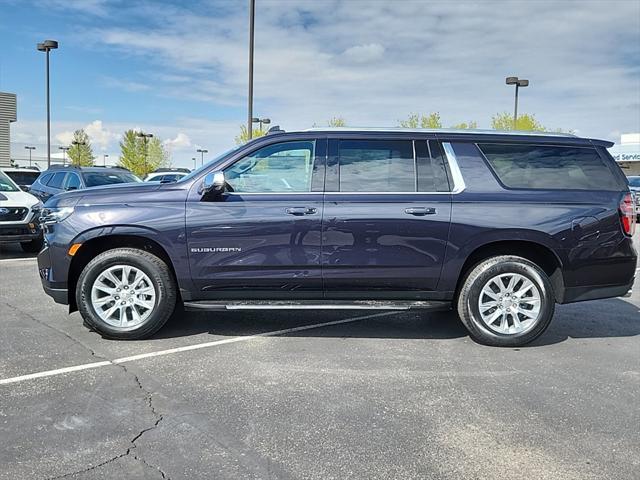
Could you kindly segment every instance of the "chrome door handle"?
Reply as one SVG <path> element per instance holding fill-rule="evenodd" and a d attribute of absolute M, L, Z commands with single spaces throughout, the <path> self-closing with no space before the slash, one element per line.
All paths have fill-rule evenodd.
<path fill-rule="evenodd" d="M 300 216 L 305 215 L 311 215 L 317 213 L 317 209 L 313 207 L 290 207 L 285 209 L 285 212 L 290 215 Z"/>
<path fill-rule="evenodd" d="M 419 216 L 432 215 L 436 213 L 436 209 L 432 207 L 411 207 L 405 209 L 405 213 L 410 215 Z"/>

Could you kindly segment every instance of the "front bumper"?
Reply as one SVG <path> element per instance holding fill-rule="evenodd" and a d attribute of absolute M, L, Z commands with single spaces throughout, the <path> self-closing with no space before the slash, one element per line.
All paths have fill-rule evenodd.
<path fill-rule="evenodd" d="M 32 223 L 10 224 L 0 224 L 0 243 L 11 243 L 31 241 L 42 237 L 42 231 L 37 223 L 31 222 Z"/>
<path fill-rule="evenodd" d="M 68 297 L 68 289 L 66 281 L 56 281 L 52 278 L 53 274 L 50 250 L 49 246 L 46 245 L 40 252 L 37 257 L 38 269 L 44 291 L 48 295 L 57 303 L 66 305 L 69 304 Z"/>

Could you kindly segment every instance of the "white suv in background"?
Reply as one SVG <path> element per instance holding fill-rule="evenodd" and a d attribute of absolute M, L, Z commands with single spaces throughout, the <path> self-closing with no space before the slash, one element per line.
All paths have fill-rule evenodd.
<path fill-rule="evenodd" d="M 36 253 L 41 250 L 43 243 L 43 235 L 39 223 L 39 215 L 42 204 L 36 197 L 23 191 L 4 173 L 0 170 L 0 243 L 19 243 L 25 252 Z"/>

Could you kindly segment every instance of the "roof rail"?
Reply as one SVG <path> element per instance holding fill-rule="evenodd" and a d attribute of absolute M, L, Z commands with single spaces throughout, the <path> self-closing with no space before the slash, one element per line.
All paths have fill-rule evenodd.
<path fill-rule="evenodd" d="M 419 133 L 465 134 L 470 135 L 487 134 L 491 135 L 536 136 L 565 137 L 576 138 L 576 135 L 568 133 L 532 131 L 522 131 L 514 130 L 506 131 L 486 129 L 458 129 L 440 128 L 436 129 L 420 128 L 390 127 L 315 127 L 303 130 L 305 132 L 313 131 L 356 132 L 396 132 Z"/>
<path fill-rule="evenodd" d="M 79 170 L 80 168 L 79 166 L 73 165 L 64 165 L 54 164 L 47 168 L 50 169 L 57 169 L 70 168 Z"/>

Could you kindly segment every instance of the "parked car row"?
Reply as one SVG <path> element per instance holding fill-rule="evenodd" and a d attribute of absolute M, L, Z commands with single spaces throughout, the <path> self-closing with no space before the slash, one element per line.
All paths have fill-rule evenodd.
<path fill-rule="evenodd" d="M 39 224 L 39 219 L 42 203 L 34 196 L 25 192 L 6 174 L 0 171 L 0 243 L 20 243 L 21 247 L 25 252 L 36 253 L 43 247 L 43 236 Z"/>

